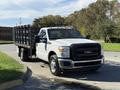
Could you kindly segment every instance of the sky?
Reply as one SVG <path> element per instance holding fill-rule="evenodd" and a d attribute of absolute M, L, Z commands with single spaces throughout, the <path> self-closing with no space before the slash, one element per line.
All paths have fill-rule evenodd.
<path fill-rule="evenodd" d="M 24 24 L 32 24 L 33 20 L 36 18 L 48 15 L 57 15 L 66 16 L 72 13 L 77 10 L 79 10 L 86 7 L 91 3 L 96 2 L 96 0 L 1 0 L 0 3 L 0 26 L 12 26 L 19 25 L 20 21 L 20 17 L 21 19 L 21 23 Z"/>

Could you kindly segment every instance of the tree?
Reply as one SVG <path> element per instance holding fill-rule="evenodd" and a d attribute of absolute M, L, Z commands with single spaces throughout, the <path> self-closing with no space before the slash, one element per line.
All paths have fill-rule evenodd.
<path fill-rule="evenodd" d="M 63 26 L 64 24 L 64 17 L 62 17 L 58 15 L 55 16 L 51 15 L 47 15 L 49 16 L 45 16 L 41 18 L 35 19 L 33 22 L 33 26 L 42 27 L 46 27 L 59 26 Z"/>
<path fill-rule="evenodd" d="M 92 39 L 104 39 L 105 41 L 109 41 L 109 38 L 112 37 L 120 37 L 120 3 L 116 0 L 112 1 L 106 0 L 98 0 L 94 3 L 90 4 L 87 8 L 83 8 L 82 10 L 76 11 L 75 12 L 71 14 L 66 17 L 62 17 L 58 15 L 55 16 L 51 15 L 45 16 L 41 18 L 35 19 L 33 23 L 33 26 L 41 27 L 58 26 L 65 26 L 63 25 L 69 26 L 73 26 L 78 30 L 80 31 L 82 35 L 87 36 L 87 35 L 91 36 Z"/>

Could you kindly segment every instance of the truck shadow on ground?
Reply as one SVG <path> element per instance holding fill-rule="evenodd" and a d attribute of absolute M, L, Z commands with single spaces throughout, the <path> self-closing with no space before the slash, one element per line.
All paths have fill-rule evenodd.
<path fill-rule="evenodd" d="M 62 75 L 58 77 L 60 77 L 71 78 L 79 80 L 83 80 L 96 81 L 112 82 L 120 82 L 120 63 L 112 62 L 105 62 L 105 64 L 97 71 L 76 71 L 78 72 L 74 71 L 65 73 Z M 28 62 L 35 63 L 39 62 L 45 64 L 43 65 L 48 65 L 48 63 L 42 60 L 38 59 L 35 59 L 31 60 Z M 47 68 L 49 69 L 48 66 Z"/>
<path fill-rule="evenodd" d="M 65 75 L 61 77 L 72 78 L 79 80 L 79 79 L 82 80 L 97 81 L 112 82 L 120 82 L 120 63 L 110 62 L 106 62 L 98 71 L 90 72 L 92 71 L 88 72 L 89 71 L 83 72 L 78 71 L 80 72 L 68 72 L 65 74 L 63 74 Z"/>

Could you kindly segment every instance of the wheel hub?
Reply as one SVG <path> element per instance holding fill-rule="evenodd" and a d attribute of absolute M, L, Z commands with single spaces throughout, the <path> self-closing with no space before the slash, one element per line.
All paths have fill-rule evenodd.
<path fill-rule="evenodd" d="M 51 66 L 50 64 L 51 68 L 51 71 L 54 73 L 56 70 L 56 64 L 54 59 L 51 60 Z"/>

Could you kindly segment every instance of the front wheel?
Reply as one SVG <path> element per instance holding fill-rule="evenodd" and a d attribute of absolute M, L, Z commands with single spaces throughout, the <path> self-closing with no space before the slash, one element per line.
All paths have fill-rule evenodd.
<path fill-rule="evenodd" d="M 56 76 L 60 75 L 61 73 L 59 66 L 58 60 L 56 55 L 51 55 L 50 58 L 49 64 L 51 73 Z"/>

